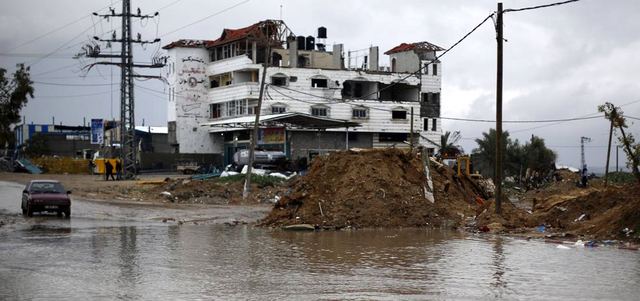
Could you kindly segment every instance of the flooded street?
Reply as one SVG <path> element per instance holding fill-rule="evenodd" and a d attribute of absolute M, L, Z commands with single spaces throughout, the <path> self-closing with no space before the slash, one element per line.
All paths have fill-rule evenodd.
<path fill-rule="evenodd" d="M 38 216 L 25 220 L 19 213 L 19 197 L 22 186 L 0 182 L 0 213 L 18 221 L 0 228 L 0 300 L 62 299 L 67 300 L 213 300 L 361 300 L 490 299 L 569 300 L 636 300 L 640 292 L 640 253 L 606 247 L 559 249 L 553 244 L 487 235 L 479 236 L 436 230 L 370 230 L 306 233 L 262 229 L 244 225 L 232 227 L 219 223 L 178 225 L 159 221 L 162 216 L 178 216 L 184 219 L 212 218 L 221 221 L 244 213 L 248 221 L 258 213 L 234 212 L 232 208 L 206 209 L 213 206 L 186 210 L 136 206 L 119 206 L 75 201 L 71 220 L 50 216 Z"/>

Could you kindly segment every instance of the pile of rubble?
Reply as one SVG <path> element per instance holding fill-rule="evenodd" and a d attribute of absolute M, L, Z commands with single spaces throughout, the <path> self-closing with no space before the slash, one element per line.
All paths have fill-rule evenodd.
<path fill-rule="evenodd" d="M 435 202 L 431 202 L 427 196 L 427 180 L 422 162 L 419 156 L 399 149 L 373 149 L 375 150 L 345 151 L 332 153 L 327 156 L 315 158 L 307 175 L 295 179 L 290 185 L 291 191 L 280 200 L 272 211 L 261 223 L 266 226 L 282 226 L 298 224 L 310 224 L 320 228 L 365 227 L 452 227 L 461 226 L 467 218 L 474 218 L 478 205 L 478 198 L 485 193 L 467 177 L 456 177 L 450 168 L 438 164 L 431 173 L 433 184 Z"/>

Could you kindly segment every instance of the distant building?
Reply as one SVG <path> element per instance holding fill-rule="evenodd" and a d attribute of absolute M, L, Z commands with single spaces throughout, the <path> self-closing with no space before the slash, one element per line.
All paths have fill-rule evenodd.
<path fill-rule="evenodd" d="M 266 20 L 241 29 L 225 29 L 217 40 L 179 40 L 164 46 L 169 56 L 166 73 L 169 84 L 168 114 L 169 142 L 177 153 L 208 153 L 223 154 L 227 163 L 238 149 L 247 148 L 249 141 L 249 129 L 242 126 L 243 117 L 254 116 L 257 107 L 263 70 L 262 65 L 269 58 L 270 63 L 266 70 L 266 90 L 260 114 L 267 117 L 293 112 L 316 118 L 342 122 L 359 123 L 358 127 L 321 130 L 280 125 L 276 122 L 262 124 L 258 148 L 285 151 L 290 158 L 311 157 L 317 154 L 348 147 L 407 147 L 410 139 L 412 109 L 414 141 L 435 151 L 437 146 L 430 144 L 424 137 L 437 142 L 442 132 L 440 122 L 441 62 L 435 60 L 437 52 L 444 49 L 427 42 L 402 44 L 388 51 L 390 67 L 381 67 L 378 47 L 344 53 L 343 44 L 334 44 L 328 52 L 326 28 L 320 27 L 316 36 L 295 36 L 283 21 Z M 430 63 L 423 71 L 418 70 Z M 271 50 L 267 55 L 268 44 Z"/>
<path fill-rule="evenodd" d="M 75 126 L 47 124 L 27 124 L 23 123 L 16 126 L 14 129 L 17 147 L 23 147 L 31 139 L 38 135 L 44 137 L 49 151 L 49 155 L 65 156 L 72 157 L 84 157 L 96 150 L 99 146 L 90 144 L 90 127 L 86 126 Z"/>

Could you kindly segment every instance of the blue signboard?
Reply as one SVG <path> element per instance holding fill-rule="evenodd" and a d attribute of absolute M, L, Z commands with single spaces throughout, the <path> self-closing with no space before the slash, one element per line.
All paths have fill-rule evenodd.
<path fill-rule="evenodd" d="M 103 144 L 104 140 L 104 124 L 103 119 L 92 119 L 91 122 L 91 144 Z"/>

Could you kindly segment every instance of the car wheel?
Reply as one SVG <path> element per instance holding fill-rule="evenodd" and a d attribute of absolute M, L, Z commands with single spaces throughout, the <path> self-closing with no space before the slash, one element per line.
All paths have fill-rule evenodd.
<path fill-rule="evenodd" d="M 65 217 L 66 218 L 70 218 L 71 211 L 70 208 L 68 208 L 64 211 Z"/>
<path fill-rule="evenodd" d="M 30 204 L 27 205 L 26 214 L 27 216 L 32 217 L 33 215 L 33 211 Z"/>
<path fill-rule="evenodd" d="M 63 211 L 57 211 L 57 216 L 60 217 L 63 215 Z"/>
<path fill-rule="evenodd" d="M 27 215 L 27 210 L 24 208 L 20 208 L 22 209 L 22 213 L 23 215 Z"/>

